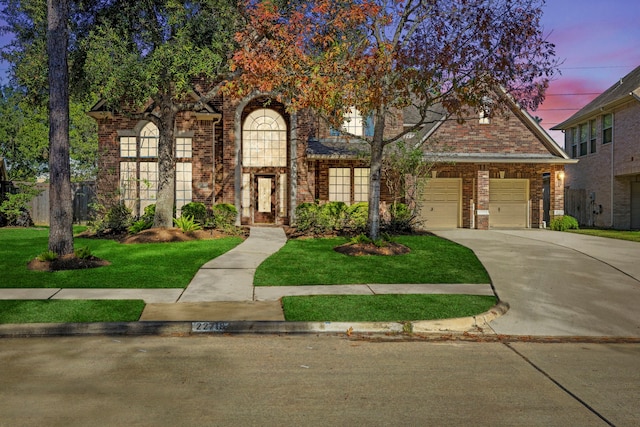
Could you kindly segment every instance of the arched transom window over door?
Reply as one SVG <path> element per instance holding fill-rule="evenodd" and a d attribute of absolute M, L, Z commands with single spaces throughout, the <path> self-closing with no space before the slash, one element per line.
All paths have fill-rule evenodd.
<path fill-rule="evenodd" d="M 243 165 L 246 167 L 285 167 L 287 163 L 287 131 L 286 124 L 282 116 L 276 111 L 269 109 L 259 109 L 249 114 L 245 120 L 243 127 L 243 139 L 242 148 Z"/>

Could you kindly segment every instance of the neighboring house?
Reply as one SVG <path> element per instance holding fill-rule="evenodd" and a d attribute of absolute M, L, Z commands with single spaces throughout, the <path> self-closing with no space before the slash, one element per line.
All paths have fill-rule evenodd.
<path fill-rule="evenodd" d="M 356 139 L 340 136 L 308 111 L 291 114 L 276 100 L 260 94 L 237 101 L 219 98 L 205 111 L 180 113 L 176 125 L 176 209 L 191 201 L 203 202 L 208 206 L 222 202 L 236 205 L 242 224 L 295 224 L 295 207 L 302 202 L 344 201 L 349 204 L 367 200 L 369 167 L 365 153 L 367 145 Z M 563 166 L 572 162 L 528 113 L 512 103 L 507 115 L 491 117 L 488 110 L 462 123 L 443 114 L 435 114 L 433 122 L 411 137 L 413 141 L 435 141 L 447 151 L 424 154 L 428 157 L 437 156 L 438 162 L 420 195 L 419 214 L 425 228 L 460 227 L 486 229 L 492 227 L 539 228 L 552 217 L 563 214 L 564 197 Z M 98 194 L 121 199 L 139 215 L 147 205 L 155 202 L 158 130 L 153 124 L 104 111 L 100 103 L 88 113 L 98 121 L 99 148 Z M 353 109 L 344 126 L 353 135 L 369 136 L 372 123 Z M 415 114 L 408 110 L 389 117 L 387 131 L 397 133 L 414 121 Z M 381 199 L 389 203 L 390 197 L 383 182 Z"/>
<path fill-rule="evenodd" d="M 640 66 L 620 80 L 568 119 L 552 129 L 565 131 L 565 148 L 572 158 L 579 159 L 579 163 L 567 166 L 566 177 L 566 213 L 577 218 L 580 224 L 585 226 L 608 227 L 619 229 L 640 229 Z"/>

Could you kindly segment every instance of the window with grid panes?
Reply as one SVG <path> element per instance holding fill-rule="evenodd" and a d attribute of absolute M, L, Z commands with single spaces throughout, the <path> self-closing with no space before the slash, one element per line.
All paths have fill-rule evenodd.
<path fill-rule="evenodd" d="M 354 168 L 354 203 L 360 202 L 364 202 L 368 201 L 369 187 L 369 180 L 370 168 Z"/>
<path fill-rule="evenodd" d="M 192 158 L 192 138 L 182 137 L 178 137 L 176 140 L 176 158 Z"/>
<path fill-rule="evenodd" d="M 597 139 L 596 126 L 596 120 L 592 120 L 589 122 L 590 132 L 590 153 L 595 153 L 596 151 L 596 143 Z"/>
<path fill-rule="evenodd" d="M 282 116 L 276 111 L 269 109 L 259 109 L 249 114 L 243 125 L 242 144 L 243 165 L 249 167 L 283 167 L 287 165 L 287 131 L 286 124 Z"/>
<path fill-rule="evenodd" d="M 143 128 L 140 133 L 140 157 L 146 157 L 144 158 L 154 157 L 158 157 L 158 150 L 159 130 L 153 123 L 149 122 Z"/>
<path fill-rule="evenodd" d="M 580 138 L 580 156 L 582 156 L 587 155 L 587 143 L 589 136 L 589 130 L 588 125 L 585 123 L 579 126 Z"/>
<path fill-rule="evenodd" d="M 138 184 L 137 177 L 137 169 L 136 162 L 120 162 L 120 184 L 119 186 L 122 200 L 127 207 L 132 210 L 135 208 L 135 204 L 137 197 L 137 188 Z"/>
<path fill-rule="evenodd" d="M 574 127 L 570 129 L 571 133 L 571 157 L 573 158 L 577 158 L 578 156 L 578 141 L 579 143 L 578 127 Z"/>
<path fill-rule="evenodd" d="M 613 114 L 607 114 L 602 117 L 602 134 L 603 144 L 607 144 L 612 142 L 613 132 Z"/>
<path fill-rule="evenodd" d="M 182 207 L 192 201 L 192 164 L 188 162 L 176 162 L 176 186 L 175 190 L 176 194 L 176 210 L 179 215 Z"/>
<path fill-rule="evenodd" d="M 349 204 L 351 199 L 351 168 L 329 168 L 329 201 L 341 201 Z"/>
<path fill-rule="evenodd" d="M 134 136 L 126 136 L 124 137 L 120 137 L 120 157 L 137 157 L 137 138 Z"/>
<path fill-rule="evenodd" d="M 144 208 L 152 204 L 156 203 L 156 198 L 158 182 L 158 162 L 141 162 L 139 165 L 139 178 L 140 182 L 139 187 L 140 212 L 144 212 Z"/>

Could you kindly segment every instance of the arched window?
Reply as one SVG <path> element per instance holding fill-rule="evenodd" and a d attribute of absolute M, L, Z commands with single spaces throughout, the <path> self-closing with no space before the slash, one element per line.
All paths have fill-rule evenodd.
<path fill-rule="evenodd" d="M 242 149 L 243 165 L 249 167 L 283 167 L 287 165 L 287 131 L 286 124 L 282 116 L 277 112 L 271 109 L 259 109 L 249 114 L 245 121 L 243 126 L 242 143 Z"/>
<path fill-rule="evenodd" d="M 140 134 L 140 157 L 157 157 L 158 149 L 159 131 L 156 125 L 151 122 L 149 122 L 141 129 Z"/>

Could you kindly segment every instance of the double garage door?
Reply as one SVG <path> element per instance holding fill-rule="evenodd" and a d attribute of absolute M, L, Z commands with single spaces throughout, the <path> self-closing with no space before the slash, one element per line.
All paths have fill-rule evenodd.
<path fill-rule="evenodd" d="M 423 188 L 418 217 L 423 228 L 428 229 L 457 228 L 462 226 L 461 216 L 462 180 L 458 178 L 434 178 L 428 180 Z M 529 192 L 529 181 L 525 179 L 490 179 L 489 224 L 491 228 L 526 228 L 529 224 L 528 206 Z"/>

